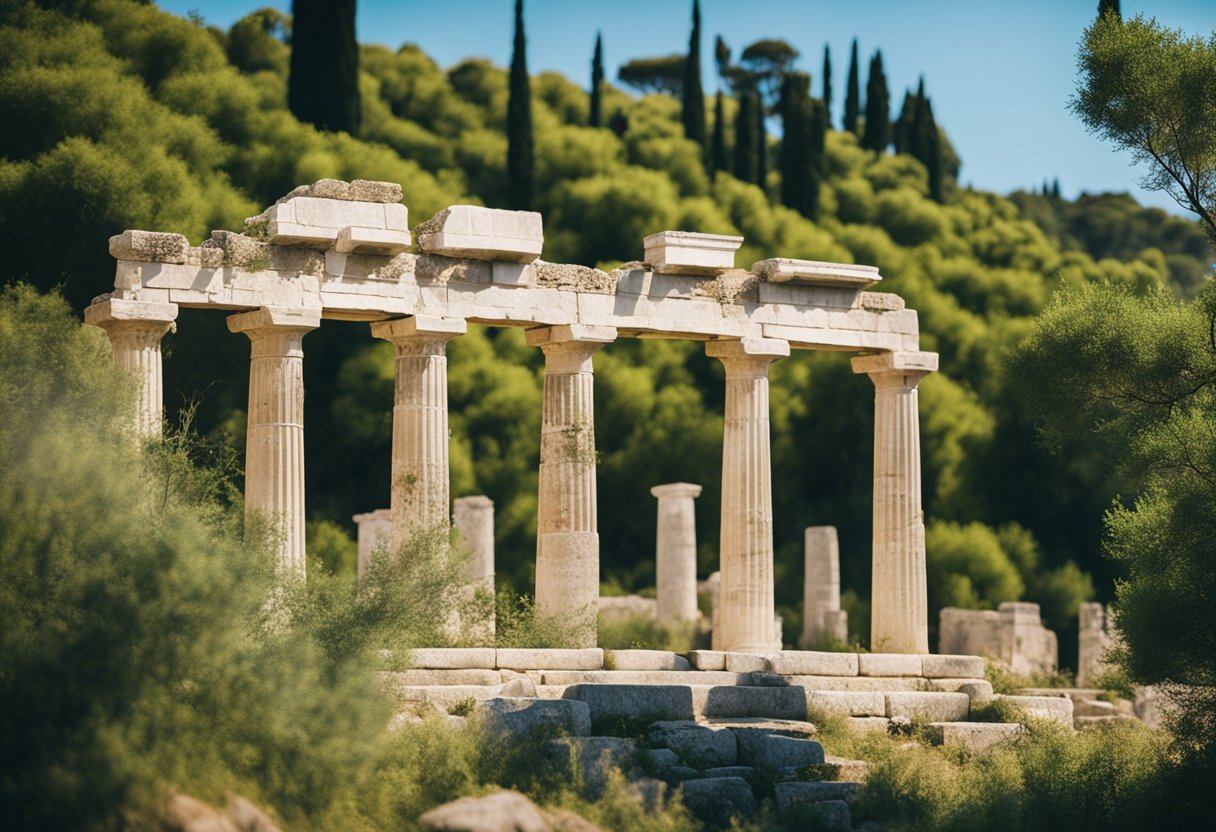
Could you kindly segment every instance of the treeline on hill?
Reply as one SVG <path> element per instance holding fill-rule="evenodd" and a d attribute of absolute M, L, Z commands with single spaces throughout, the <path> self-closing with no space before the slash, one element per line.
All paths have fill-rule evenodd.
<path fill-rule="evenodd" d="M 904 116 L 890 124 L 880 55 L 872 59 L 864 102 L 855 51 L 846 85 L 844 130 L 828 124 L 829 71 L 815 84 L 777 40 L 717 54 L 725 90 L 696 107 L 676 94 L 699 88 L 698 61 L 680 62 L 679 82 L 635 99 L 605 81 L 601 49 L 592 92 L 553 72 L 527 77 L 522 26 L 517 33 L 514 78 L 525 78 L 531 104 L 521 112 L 506 69 L 476 58 L 442 70 L 418 45 L 358 47 L 359 123 L 355 133 L 316 130 L 289 110 L 290 20 L 272 9 L 253 12 L 224 32 L 132 0 L 76 0 L 56 3 L 10 2 L 0 7 L 0 238 L 6 253 L 2 277 L 60 289 L 78 310 L 112 283 L 106 238 L 126 228 L 173 230 L 198 242 L 212 229 L 232 229 L 298 184 L 325 177 L 384 179 L 402 182 L 414 225 L 454 202 L 521 205 L 508 176 L 508 126 L 526 117 L 533 147 L 526 203 L 545 215 L 545 259 L 605 266 L 640 256 L 642 236 L 665 228 L 744 235 L 741 266 L 770 255 L 879 265 L 885 291 L 897 292 L 920 313 L 923 348 L 940 352 L 942 369 L 921 386 L 924 475 L 932 606 L 982 607 L 1017 598 L 1039 601 L 1067 651 L 1077 603 L 1110 595 L 1113 567 L 1098 553 L 1102 514 L 1118 491 L 1095 449 L 1064 461 L 1046 454 L 1005 379 L 1005 350 L 1020 342 L 1055 287 L 1108 280 L 1140 290 L 1165 284 L 1189 294 L 1213 256 L 1184 222 L 1117 197 L 1091 197 L 1104 211 L 1041 195 L 1000 196 L 957 186 L 957 162 L 922 89 L 905 97 Z M 704 484 L 697 520 L 701 574 L 716 568 L 723 382 L 721 370 L 696 343 L 621 340 L 595 358 L 603 580 L 628 590 L 653 584 L 653 484 L 681 480 Z M 778 601 L 792 633 L 801 616 L 802 528 L 830 522 L 841 529 L 843 579 L 860 637 L 868 626 L 872 387 L 851 372 L 845 355 L 799 353 L 772 368 L 773 478 Z M 484 493 L 496 501 L 499 580 L 530 591 L 533 566 L 541 359 L 516 330 L 475 327 L 449 347 L 453 495 Z M 308 506 L 313 557 L 329 569 L 352 569 L 351 515 L 387 504 L 393 377 L 392 350 L 360 325 L 329 321 L 306 339 Z M 242 451 L 248 346 L 227 332 L 222 313 L 181 311 L 177 334 L 166 338 L 166 399 L 170 411 L 197 400 L 195 425 Z M 771 116 L 786 119 L 787 146 L 763 128 Z"/>

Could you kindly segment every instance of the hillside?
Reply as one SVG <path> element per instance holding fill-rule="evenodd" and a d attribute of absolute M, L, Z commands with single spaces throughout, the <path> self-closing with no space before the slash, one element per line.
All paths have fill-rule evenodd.
<path fill-rule="evenodd" d="M 929 199 L 926 169 L 912 157 L 863 151 L 852 134 L 830 131 L 819 222 L 777 205 L 778 173 L 771 171 L 766 191 L 722 173 L 711 181 L 681 127 L 678 101 L 662 94 L 635 98 L 609 87 L 603 111 L 624 116 L 625 132 L 587 127 L 588 96 L 577 82 L 547 72 L 532 78 L 536 155 L 536 208 L 545 215 L 545 260 L 601 265 L 637 258 L 644 234 L 670 228 L 743 235 L 740 266 L 770 255 L 879 265 L 885 290 L 901 294 L 920 314 L 924 348 L 941 352 L 941 370 L 921 386 L 931 605 L 984 606 L 1019 597 L 1041 602 L 1051 625 L 1066 629 L 1081 599 L 1111 594 L 1111 568 L 1098 554 L 1101 515 L 1119 489 L 1100 457 L 1080 452 L 1069 464 L 1045 454 L 1004 381 L 1003 357 L 1059 286 L 1104 280 L 1141 288 L 1164 284 L 1189 295 L 1215 256 L 1188 223 L 1118 197 L 1092 197 L 1077 203 L 1024 194 L 1007 197 L 948 185 L 943 205 Z M 364 125 L 359 136 L 323 133 L 297 121 L 286 108 L 288 49 L 277 12 L 255 12 L 224 33 L 131 0 L 77 0 L 63 3 L 5 2 L 0 9 L 0 238 L 6 255 L 0 277 L 61 290 L 77 310 L 111 284 L 106 238 L 126 228 L 178 231 L 198 244 L 212 228 L 235 228 L 296 185 L 325 177 L 400 181 L 414 226 L 453 203 L 504 204 L 507 72 L 485 61 L 469 60 L 443 71 L 419 46 L 361 48 Z M 716 560 L 722 397 L 721 371 L 695 343 L 621 341 L 596 358 L 603 578 L 628 589 L 653 584 L 653 483 L 683 480 L 706 485 L 697 507 L 701 566 L 707 572 Z M 775 365 L 771 379 L 778 602 L 792 631 L 799 621 L 803 526 L 834 523 L 841 529 L 843 586 L 854 590 L 854 625 L 868 591 L 872 388 L 837 354 L 799 354 Z M 531 586 L 539 425 L 540 357 L 515 331 L 475 327 L 450 346 L 453 495 L 485 493 L 497 502 L 499 575 L 522 592 Z M 306 340 L 308 451 L 310 502 L 317 556 L 336 567 L 350 557 L 349 517 L 386 504 L 393 376 L 391 346 L 373 342 L 365 327 L 331 322 Z M 166 400 L 170 410 L 197 399 L 196 426 L 241 449 L 247 346 L 225 330 L 221 315 L 183 312 L 166 360 Z"/>

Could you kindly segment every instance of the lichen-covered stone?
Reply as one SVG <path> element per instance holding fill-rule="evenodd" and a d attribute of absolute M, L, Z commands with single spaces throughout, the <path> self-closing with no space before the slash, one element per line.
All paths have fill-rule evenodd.
<path fill-rule="evenodd" d="M 737 759 L 737 742 L 734 733 L 725 728 L 714 728 L 691 721 L 660 721 L 650 725 L 647 731 L 647 740 L 653 745 L 665 747 L 675 752 L 683 762 L 697 768 L 708 768 L 734 765 Z"/>
<path fill-rule="evenodd" d="M 121 260 L 153 262 L 171 264 L 185 264 L 190 246 L 186 237 L 182 234 L 128 230 L 109 239 L 109 253 L 116 259 Z"/>
<path fill-rule="evenodd" d="M 613 275 L 599 270 L 575 264 L 563 264 L 549 263 L 538 260 L 535 264 L 538 286 L 546 286 L 571 291 L 605 294 L 614 294 L 618 282 Z"/>

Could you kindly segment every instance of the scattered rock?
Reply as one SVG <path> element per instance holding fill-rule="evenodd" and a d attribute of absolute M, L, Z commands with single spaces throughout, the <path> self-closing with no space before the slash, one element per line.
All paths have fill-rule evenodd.
<path fill-rule="evenodd" d="M 478 703 L 477 711 L 490 729 L 519 738 L 538 732 L 555 734 L 564 733 L 573 736 L 588 736 L 591 732 L 591 715 L 586 703 L 565 699 L 558 700 L 522 698 L 497 698 Z"/>
<path fill-rule="evenodd" d="M 683 784 L 683 799 L 685 804 L 694 815 L 705 822 L 724 827 L 729 826 L 733 818 L 743 818 L 755 813 L 757 806 L 756 799 L 748 783 L 740 777 L 725 777 L 723 778 L 707 778 L 689 781 Z"/>
<path fill-rule="evenodd" d="M 481 797 L 465 797 L 437 807 L 423 814 L 419 819 L 423 828 L 435 832 L 552 832 L 552 826 L 543 812 L 524 796 L 517 792 L 505 790 Z"/>
<path fill-rule="evenodd" d="M 670 749 L 685 763 L 695 768 L 707 768 L 734 765 L 737 759 L 737 741 L 733 732 L 724 728 L 715 728 L 689 721 L 662 721 L 651 724 L 647 732 L 647 739 L 653 745 Z"/>

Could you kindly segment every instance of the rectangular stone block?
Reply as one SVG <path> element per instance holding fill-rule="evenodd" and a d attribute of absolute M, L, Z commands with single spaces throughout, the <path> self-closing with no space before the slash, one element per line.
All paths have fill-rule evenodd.
<path fill-rule="evenodd" d="M 984 679 L 984 659 L 977 656 L 955 655 L 924 655 L 922 659 L 922 675 L 928 678 L 963 678 Z"/>
<path fill-rule="evenodd" d="M 785 675 L 836 676 L 858 676 L 859 661 L 858 654 L 852 653 L 817 651 L 784 651 L 772 658 L 772 668 L 775 672 Z"/>
<path fill-rule="evenodd" d="M 434 669 L 441 670 L 474 668 L 495 669 L 495 648 L 416 648 L 408 651 L 408 667 L 415 669 Z"/>
<path fill-rule="evenodd" d="M 693 688 L 686 685 L 630 685 L 608 684 L 580 684 L 567 687 L 562 699 L 585 702 L 589 709 L 593 726 L 607 727 L 611 725 L 642 726 L 660 720 L 690 720 L 695 717 Z"/>
<path fill-rule="evenodd" d="M 1003 695 L 998 698 L 1022 709 L 1029 717 L 1055 721 L 1066 727 L 1073 728 L 1074 706 L 1073 701 L 1065 696 L 1027 696 Z"/>
<path fill-rule="evenodd" d="M 171 264 L 184 264 L 190 247 L 187 238 L 182 234 L 128 230 L 109 239 L 109 253 L 117 260 L 157 262 Z"/>
<path fill-rule="evenodd" d="M 914 654 L 895 654 L 871 653 L 859 655 L 859 675 L 866 676 L 897 676 L 918 677 L 922 676 L 922 656 Z"/>
<path fill-rule="evenodd" d="M 743 241 L 743 237 L 676 231 L 663 231 L 644 237 L 644 259 L 656 273 L 688 275 L 715 275 L 720 272 L 734 268 L 734 256 Z"/>
<path fill-rule="evenodd" d="M 890 720 L 885 717 L 850 717 L 848 720 L 849 727 L 857 731 L 867 732 L 870 731 L 881 731 L 885 733 L 889 730 Z"/>
<path fill-rule="evenodd" d="M 603 650 L 599 648 L 567 649 L 537 649 L 499 648 L 496 652 L 496 667 L 500 669 L 523 670 L 599 670 L 603 668 Z"/>
<path fill-rule="evenodd" d="M 765 281 L 776 283 L 792 282 L 826 286 L 835 286 L 862 289 L 882 280 L 878 268 L 873 266 L 857 265 L 779 258 L 773 258 L 755 263 L 751 270 Z"/>
<path fill-rule="evenodd" d="M 926 735 L 932 745 L 958 744 L 975 753 L 987 751 L 997 745 L 1017 738 L 1024 730 L 1020 724 L 1012 723 L 935 722 L 927 726 Z"/>
<path fill-rule="evenodd" d="M 770 673 L 774 671 L 773 661 L 778 654 L 764 654 L 733 652 L 725 652 L 726 669 L 731 672 L 742 673 L 766 672 Z"/>
<path fill-rule="evenodd" d="M 886 694 L 886 717 L 891 718 L 900 717 L 909 719 L 922 718 L 932 722 L 948 722 L 965 721 L 969 714 L 970 699 L 963 693 L 893 692 Z"/>
<path fill-rule="evenodd" d="M 540 672 L 543 685 L 602 684 L 715 685 L 747 684 L 750 680 L 750 674 L 738 674 L 726 671 L 678 671 L 566 670 L 546 670 Z"/>
<path fill-rule="evenodd" d="M 309 196 L 296 196 L 270 207 L 266 213 L 268 238 L 273 245 L 302 245 L 317 248 L 327 248 L 334 244 L 343 228 L 351 227 L 365 229 L 394 230 L 401 231 L 406 229 L 406 223 L 402 222 L 403 205 L 388 212 L 394 216 L 393 228 L 387 223 L 386 204 Z"/>
<path fill-rule="evenodd" d="M 701 650 L 694 650 L 686 654 L 691 666 L 697 670 L 708 671 L 726 670 L 726 655 L 723 651 Z"/>
<path fill-rule="evenodd" d="M 693 688 L 698 718 L 757 718 L 805 721 L 807 712 L 806 694 L 801 687 L 762 687 L 716 686 Z"/>
<path fill-rule="evenodd" d="M 918 677 L 874 677 L 852 676 L 810 676 L 793 675 L 784 677 L 791 685 L 797 685 L 808 690 L 843 691 L 920 691 L 926 689 L 926 681 Z"/>
<path fill-rule="evenodd" d="M 411 239 L 408 231 L 355 227 L 342 228 L 338 233 L 333 246 L 338 253 L 394 256 L 406 250 L 411 245 Z"/>
<path fill-rule="evenodd" d="M 470 685 L 479 685 L 494 686 L 503 684 L 502 672 L 476 668 L 466 669 L 412 669 L 398 672 L 396 676 L 400 683 L 407 686 Z"/>
<path fill-rule="evenodd" d="M 815 691 L 807 691 L 807 705 L 810 712 L 818 711 L 846 716 L 886 716 L 886 695 L 882 692 Z"/>
<path fill-rule="evenodd" d="M 534 286 L 537 281 L 537 273 L 534 265 L 521 263 L 493 261 L 491 265 L 492 282 L 500 285 L 517 286 Z"/>
<path fill-rule="evenodd" d="M 684 657 L 668 651 L 654 650 L 631 649 L 610 651 L 615 671 L 687 671 L 691 669 L 689 662 Z"/>
<path fill-rule="evenodd" d="M 419 246 L 426 251 L 447 256 L 529 263 L 539 257 L 543 247 L 543 230 L 541 214 L 535 212 L 502 210 L 466 205 L 456 205 L 444 210 L 416 229 Z"/>

